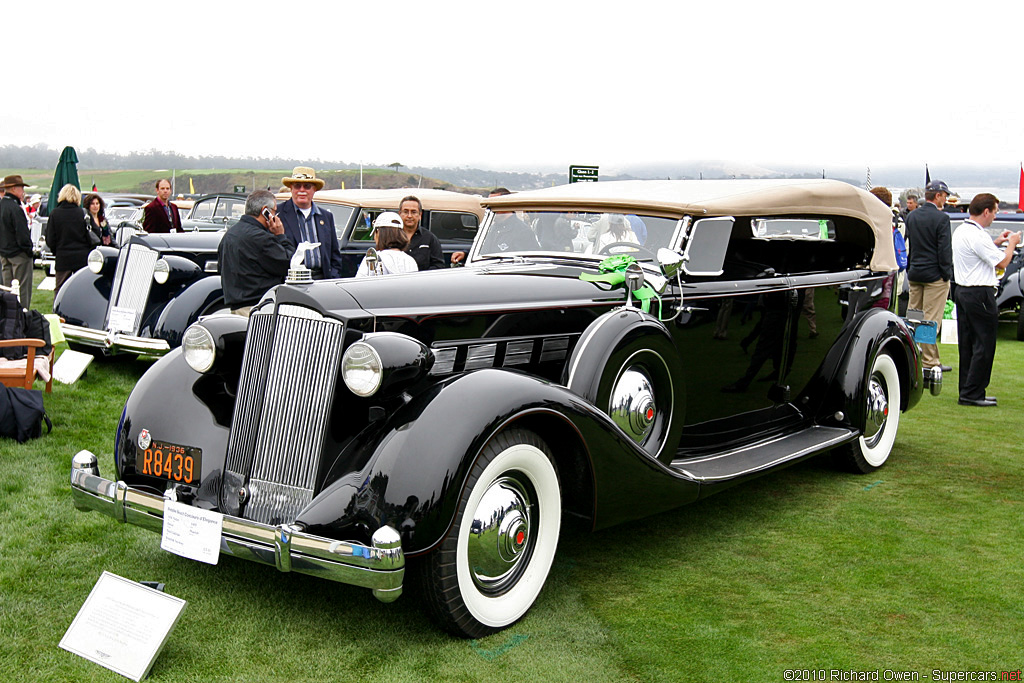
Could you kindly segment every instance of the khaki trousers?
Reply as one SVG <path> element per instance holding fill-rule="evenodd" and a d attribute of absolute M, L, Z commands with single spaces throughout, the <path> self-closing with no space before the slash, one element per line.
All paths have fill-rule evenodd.
<path fill-rule="evenodd" d="M 937 322 L 937 333 L 941 332 L 941 325 L 949 289 L 948 281 L 941 280 L 936 282 L 923 283 L 910 281 L 909 286 L 909 308 L 923 311 L 923 319 Z M 937 367 L 941 364 L 937 344 L 921 344 L 922 354 L 922 363 L 925 368 L 932 368 Z"/>

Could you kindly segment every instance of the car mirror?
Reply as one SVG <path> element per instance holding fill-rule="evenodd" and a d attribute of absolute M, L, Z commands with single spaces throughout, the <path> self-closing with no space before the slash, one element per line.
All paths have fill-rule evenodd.
<path fill-rule="evenodd" d="M 735 218 L 728 216 L 700 219 L 693 224 L 683 255 L 683 269 L 686 274 L 698 276 L 717 276 L 722 274 L 726 251 L 730 239 Z"/>
<path fill-rule="evenodd" d="M 657 251 L 657 259 L 662 273 L 668 278 L 674 277 L 681 268 L 683 263 L 683 255 L 670 249 L 662 247 Z"/>

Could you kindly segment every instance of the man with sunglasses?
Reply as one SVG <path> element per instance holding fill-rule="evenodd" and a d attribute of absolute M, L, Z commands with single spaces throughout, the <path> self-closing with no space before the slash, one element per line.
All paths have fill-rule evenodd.
<path fill-rule="evenodd" d="M 289 188 L 292 198 L 278 205 L 278 216 L 284 226 L 284 234 L 296 245 L 305 242 L 319 243 L 320 247 L 306 252 L 305 265 L 311 270 L 313 279 L 342 278 L 342 257 L 335 228 L 334 215 L 329 211 L 320 209 L 313 201 L 313 194 L 324 187 L 324 180 L 316 178 L 314 168 L 298 166 L 294 168 L 291 176 L 282 179 L 282 184 Z"/>

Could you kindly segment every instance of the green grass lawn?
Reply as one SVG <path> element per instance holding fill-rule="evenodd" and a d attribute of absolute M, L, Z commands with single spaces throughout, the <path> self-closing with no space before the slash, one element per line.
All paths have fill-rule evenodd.
<path fill-rule="evenodd" d="M 1024 556 L 1024 456 L 1015 424 L 1024 416 L 1024 344 L 1014 340 L 1011 324 L 1002 325 L 991 393 L 999 397 L 998 409 L 963 408 L 956 404 L 956 348 L 941 346 L 944 360 L 955 366 L 940 397 L 925 396 L 916 409 L 904 415 L 894 454 L 882 471 L 859 477 L 834 471 L 823 456 L 672 512 L 593 534 L 564 535 L 548 584 L 528 617 L 506 631 L 474 642 L 450 638 L 428 621 L 411 588 L 393 605 L 380 604 L 366 591 L 225 557 L 214 568 L 160 551 L 158 535 L 73 509 L 68 482 L 70 459 L 82 447 L 101 455 L 101 471 L 112 474 L 112 439 L 122 404 L 147 364 L 132 359 L 94 363 L 77 385 L 55 385 L 45 404 L 54 422 L 54 433 L 24 445 L 0 442 L 0 668 L 29 681 L 125 680 L 59 648 L 58 643 L 103 570 L 131 579 L 164 581 L 168 592 L 190 603 L 150 674 L 152 681 L 534 680 L 539 681 L 784 681 L 786 669 L 903 670 L 931 676 L 933 671 L 1016 671 L 1022 663 Z M 50 298 L 37 290 L 33 305 L 47 313 Z"/>

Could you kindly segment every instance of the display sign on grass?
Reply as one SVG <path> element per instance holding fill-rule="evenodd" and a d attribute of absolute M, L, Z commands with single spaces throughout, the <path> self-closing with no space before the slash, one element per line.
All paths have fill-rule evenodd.
<path fill-rule="evenodd" d="M 148 673 L 187 604 L 186 601 L 108 572 L 104 571 L 59 644 L 60 647 L 135 681 L 141 681 Z"/>

